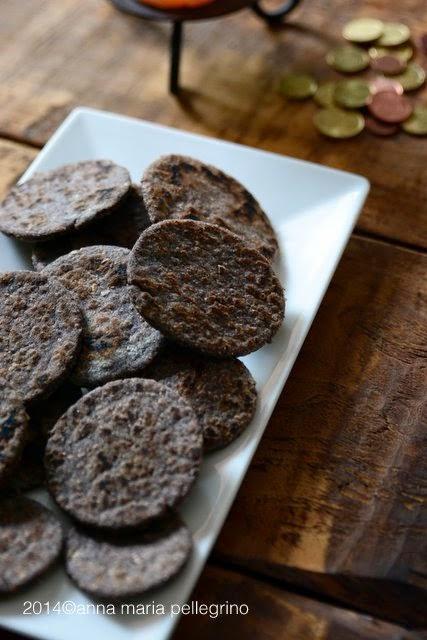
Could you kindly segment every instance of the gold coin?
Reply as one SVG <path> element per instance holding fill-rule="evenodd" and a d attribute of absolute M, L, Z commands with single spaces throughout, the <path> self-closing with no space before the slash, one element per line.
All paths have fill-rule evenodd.
<path fill-rule="evenodd" d="M 426 76 L 424 69 L 418 64 L 414 62 L 410 62 L 403 73 L 393 76 L 393 79 L 400 83 L 405 91 L 410 91 L 415 90 L 419 88 L 424 84 Z"/>
<path fill-rule="evenodd" d="M 314 99 L 317 104 L 322 107 L 327 107 L 334 106 L 335 103 L 334 98 L 334 94 L 336 86 L 336 82 L 331 81 L 323 84 L 319 86 L 314 96 Z"/>
<path fill-rule="evenodd" d="M 380 58 L 386 56 L 393 56 L 402 61 L 403 62 L 408 62 L 412 57 L 414 52 L 412 46 L 408 44 L 392 48 L 381 47 L 376 45 L 369 49 L 369 54 L 372 59 Z"/>
<path fill-rule="evenodd" d="M 370 18 L 361 18 L 352 20 L 345 25 L 343 31 L 343 37 L 347 40 L 358 43 L 363 43 L 372 41 L 377 39 L 382 35 L 384 26 L 381 20 Z"/>
<path fill-rule="evenodd" d="M 395 46 L 400 45 L 406 42 L 410 37 L 410 30 L 405 24 L 401 23 L 384 23 L 383 27 L 383 31 L 381 35 L 378 40 L 378 44 L 381 46 Z"/>
<path fill-rule="evenodd" d="M 280 90 L 288 99 L 301 100 L 313 96 L 317 89 L 317 83 L 313 77 L 307 74 L 288 74 L 282 78 L 280 85 Z"/>
<path fill-rule="evenodd" d="M 359 112 L 351 111 L 346 111 L 335 108 L 326 108 L 318 111 L 314 116 L 313 120 L 316 127 L 321 133 L 329 137 L 340 139 L 353 137 L 362 131 L 365 123 L 364 118 Z"/>
<path fill-rule="evenodd" d="M 340 72 L 349 73 L 360 71 L 366 68 L 369 64 L 369 55 L 361 48 L 350 45 L 345 45 L 329 51 L 326 57 L 327 64 Z"/>
<path fill-rule="evenodd" d="M 355 79 L 345 80 L 337 83 L 334 94 L 334 98 L 337 104 L 343 107 L 352 109 L 355 108 L 359 108 L 365 106 L 369 101 L 371 94 L 369 84 L 361 80 Z"/>
<path fill-rule="evenodd" d="M 421 135 L 419 136 L 427 135 L 427 106 L 416 106 L 411 116 L 401 125 L 404 131 L 410 134 L 415 135 Z"/>

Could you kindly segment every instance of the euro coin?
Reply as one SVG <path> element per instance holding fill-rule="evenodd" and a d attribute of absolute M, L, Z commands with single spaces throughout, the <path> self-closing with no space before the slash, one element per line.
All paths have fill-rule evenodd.
<path fill-rule="evenodd" d="M 412 114 L 406 121 L 402 123 L 402 129 L 407 133 L 414 135 L 424 136 L 427 135 L 427 106 L 420 106 L 415 107 Z"/>
<path fill-rule="evenodd" d="M 411 103 L 406 96 L 396 94 L 395 92 L 385 91 L 374 95 L 368 106 L 370 113 L 376 118 L 388 123 L 400 123 L 408 119 L 412 112 L 413 108 Z"/>
<path fill-rule="evenodd" d="M 317 83 L 313 77 L 307 74 L 295 74 L 291 73 L 284 76 L 281 81 L 280 88 L 281 93 L 290 99 L 301 100 L 313 96 L 317 88 Z"/>
<path fill-rule="evenodd" d="M 397 133 L 399 129 L 397 124 L 388 123 L 380 121 L 373 117 L 369 115 L 365 117 L 365 128 L 371 133 L 378 136 L 385 137 L 393 135 Z"/>
<path fill-rule="evenodd" d="M 359 18 L 350 21 L 344 26 L 343 33 L 343 37 L 347 40 L 358 43 L 364 43 L 376 40 L 382 35 L 384 27 L 383 21 L 371 18 Z"/>
<path fill-rule="evenodd" d="M 412 57 L 414 52 L 413 48 L 410 44 L 406 44 L 396 47 L 390 48 L 379 46 L 376 44 L 369 48 L 369 56 L 373 59 L 389 55 L 399 59 L 403 62 L 408 62 Z"/>
<path fill-rule="evenodd" d="M 383 23 L 383 30 L 378 40 L 378 44 L 381 46 L 395 46 L 400 45 L 408 41 L 410 37 L 410 30 L 406 24 L 400 23 L 393 23 Z"/>
<path fill-rule="evenodd" d="M 386 56 L 379 57 L 372 59 L 370 65 L 373 70 L 377 72 L 383 73 L 385 75 L 396 75 L 404 72 L 406 68 L 407 63 L 391 55 L 384 55 Z"/>
<path fill-rule="evenodd" d="M 361 80 L 355 79 L 345 80 L 337 83 L 334 94 L 334 98 L 337 104 L 343 107 L 353 109 L 365 106 L 369 101 L 371 96 L 369 84 Z"/>
<path fill-rule="evenodd" d="M 424 84 L 426 75 L 424 69 L 418 64 L 414 62 L 410 62 L 405 71 L 401 74 L 394 76 L 394 79 L 400 83 L 405 91 L 410 91 L 415 90 L 419 88 Z"/>
<path fill-rule="evenodd" d="M 351 73 L 360 71 L 366 68 L 369 64 L 369 55 L 362 48 L 349 45 L 345 45 L 329 51 L 326 56 L 326 61 L 328 65 L 341 72 L 346 73 Z"/>
<path fill-rule="evenodd" d="M 317 104 L 322 107 L 327 107 L 334 106 L 335 102 L 334 99 L 334 94 L 337 82 L 330 81 L 323 84 L 319 86 L 314 96 L 314 99 Z"/>
<path fill-rule="evenodd" d="M 393 91 L 401 96 L 403 93 L 403 88 L 401 84 L 394 79 L 379 76 L 370 81 L 370 89 L 372 94 L 379 93 L 385 91 Z"/>
<path fill-rule="evenodd" d="M 314 116 L 313 120 L 316 127 L 322 134 L 329 137 L 339 139 L 349 138 L 357 135 L 364 129 L 364 118 L 359 112 L 347 111 L 335 108 L 326 108 L 318 111 Z"/>

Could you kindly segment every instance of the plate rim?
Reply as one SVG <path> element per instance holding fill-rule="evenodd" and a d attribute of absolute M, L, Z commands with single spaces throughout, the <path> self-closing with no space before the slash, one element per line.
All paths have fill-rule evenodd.
<path fill-rule="evenodd" d="M 131 123 L 150 127 L 170 133 L 183 135 L 209 143 L 243 149 L 265 157 L 285 159 L 293 164 L 309 167 L 318 172 L 324 172 L 330 175 L 334 174 L 343 178 L 352 179 L 362 189 L 365 199 L 370 189 L 370 182 L 366 177 L 356 173 L 323 165 L 310 161 L 251 146 L 242 143 L 222 139 L 217 137 L 185 130 L 165 124 L 154 122 L 128 115 L 115 113 L 110 111 L 83 106 L 79 106 L 72 109 L 39 152 L 19 179 L 19 183 L 24 181 L 36 171 L 45 154 L 47 154 L 69 127 L 85 117 L 100 117 L 113 120 L 119 119 Z"/>

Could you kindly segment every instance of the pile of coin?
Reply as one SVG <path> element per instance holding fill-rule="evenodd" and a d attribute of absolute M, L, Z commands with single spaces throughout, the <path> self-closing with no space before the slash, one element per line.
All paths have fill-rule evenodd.
<path fill-rule="evenodd" d="M 289 99 L 300 100 L 312 97 L 320 108 L 314 115 L 314 124 L 321 133 L 332 138 L 348 138 L 357 135 L 365 128 L 374 135 L 389 136 L 401 130 L 413 135 L 427 135 L 427 105 L 417 105 L 405 94 L 419 90 L 425 84 L 426 74 L 422 66 L 413 60 L 415 49 L 410 30 L 405 24 L 386 22 L 372 18 L 357 18 L 344 25 L 342 35 L 347 42 L 326 53 L 326 62 L 332 69 L 347 76 L 345 79 L 328 81 L 319 85 L 311 74 L 290 73 L 283 77 L 280 86 L 281 93 Z M 350 74 L 358 74 L 369 69 L 370 76 L 349 77 Z M 426 48 L 427 34 L 421 38 L 421 49 Z"/>

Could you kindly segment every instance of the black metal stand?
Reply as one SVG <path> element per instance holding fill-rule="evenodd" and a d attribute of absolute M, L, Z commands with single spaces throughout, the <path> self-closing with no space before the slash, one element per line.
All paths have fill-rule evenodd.
<path fill-rule="evenodd" d="M 183 30 L 183 24 L 180 20 L 173 23 L 173 27 L 171 41 L 170 75 L 169 84 L 169 89 L 172 94 L 177 94 L 179 91 L 179 73 L 181 57 L 181 49 Z"/>
<path fill-rule="evenodd" d="M 140 18 L 151 20 L 171 21 L 173 25 L 170 49 L 170 64 L 169 87 L 170 92 L 175 95 L 179 92 L 179 75 L 183 34 L 183 22 L 216 18 L 249 7 L 261 18 L 269 24 L 274 24 L 280 21 L 296 7 L 301 0 L 287 0 L 277 9 L 269 11 L 261 6 L 262 0 L 252 1 L 254 0 L 217 0 L 211 3 L 190 9 L 165 10 L 157 9 L 136 0 L 108 0 L 120 10 Z"/>

